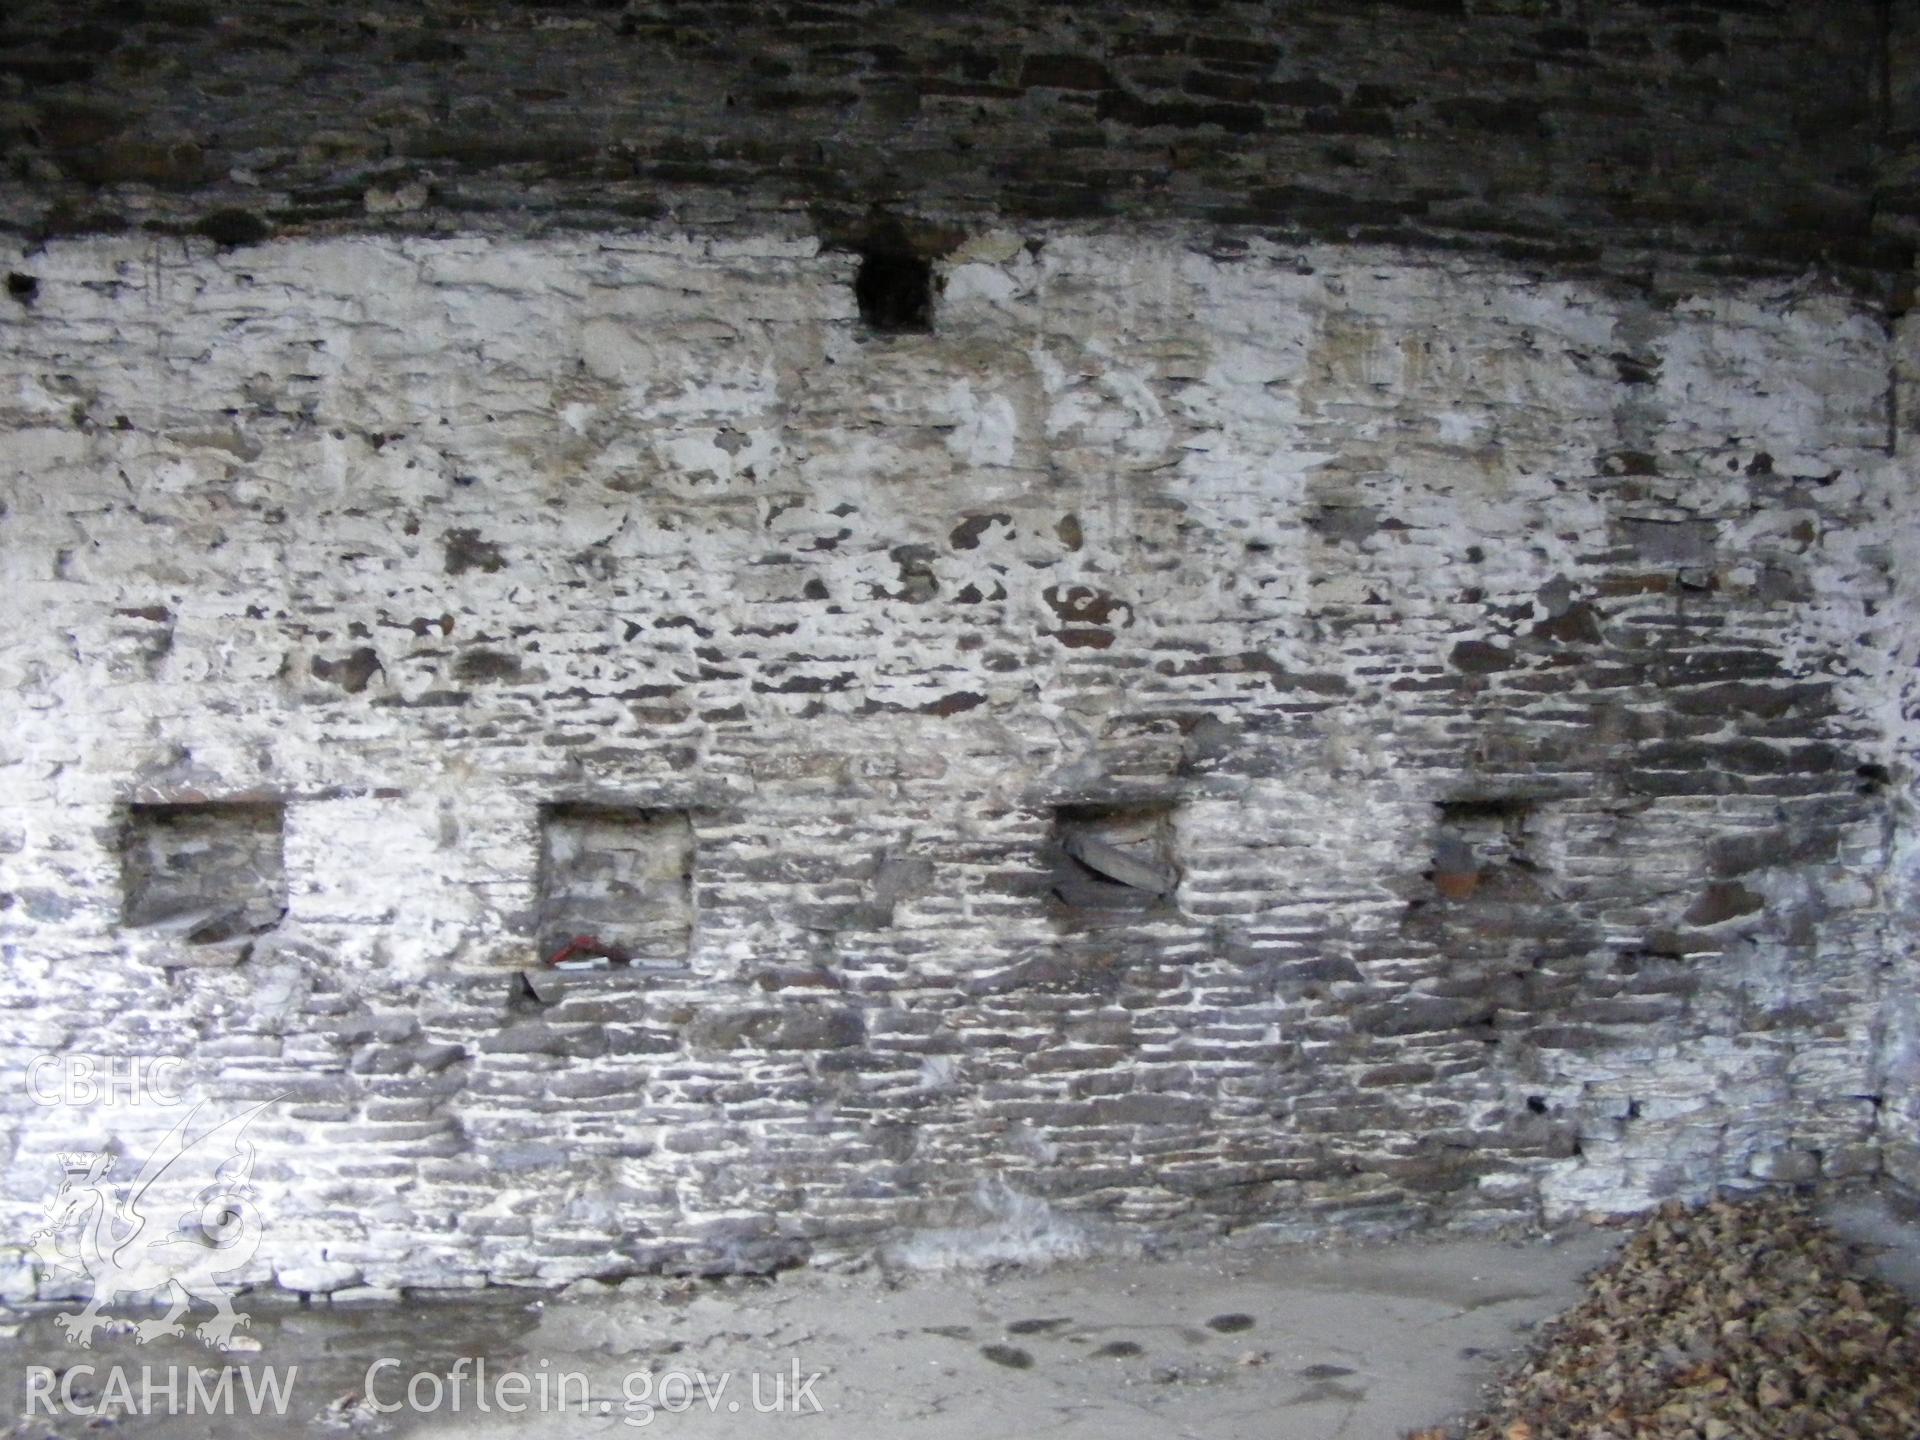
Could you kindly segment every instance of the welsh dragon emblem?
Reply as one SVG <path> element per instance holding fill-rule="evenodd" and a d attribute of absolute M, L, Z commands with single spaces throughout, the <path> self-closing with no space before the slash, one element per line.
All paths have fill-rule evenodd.
<path fill-rule="evenodd" d="M 250 1317 L 235 1311 L 218 1277 L 245 1269 L 254 1256 L 264 1229 L 249 1186 L 255 1150 L 240 1137 L 270 1099 L 190 1139 L 188 1129 L 201 1107 L 196 1105 L 164 1135 L 122 1197 L 107 1179 L 115 1157 L 101 1152 L 62 1153 L 63 1182 L 45 1206 L 50 1225 L 34 1234 L 30 1252 L 49 1267 L 85 1273 L 93 1281 L 93 1296 L 82 1311 L 55 1317 L 70 1343 L 90 1348 L 94 1331 L 110 1322 L 100 1313 L 121 1295 L 167 1289 L 171 1304 L 163 1316 L 134 1325 L 139 1343 L 186 1333 L 180 1319 L 195 1300 L 211 1305 L 216 1313 L 196 1328 L 196 1335 L 209 1346 L 225 1348 Z M 169 1203 L 189 1202 L 176 1227 L 162 1232 L 153 1221 Z"/>

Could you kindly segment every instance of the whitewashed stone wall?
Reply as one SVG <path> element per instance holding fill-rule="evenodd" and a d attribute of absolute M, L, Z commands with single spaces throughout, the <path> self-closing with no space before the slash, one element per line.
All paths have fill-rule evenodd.
<path fill-rule="evenodd" d="M 1913 1175 L 1912 958 L 1887 885 L 1902 748 L 1890 651 L 1906 486 L 1893 446 L 1892 343 L 1872 306 L 1817 283 L 1685 282 L 1645 292 L 1459 257 L 1051 231 L 981 234 L 944 263 L 932 333 L 870 336 L 855 312 L 852 259 L 791 238 L 325 239 L 216 252 L 202 241 L 71 240 L 9 262 L 38 286 L 0 315 L 7 745 L 0 759 L 0 1058 L 16 1077 L 37 1053 L 176 1054 L 213 1112 L 283 1095 L 255 1127 L 268 1232 L 258 1269 L 290 1288 L 547 1282 L 645 1269 L 758 1269 L 1008 1213 L 1088 1237 L 1487 1223 L 1700 1195 L 1719 1183 L 1873 1175 L 1898 1148 Z M 1141 909 L 1082 914 L 1054 898 L 1057 807 L 1131 807 L 1160 827 L 1177 887 Z M 32 1229 L 61 1148 L 138 1144 L 172 1117 L 39 1107 L 10 1084 L 0 1131 L 9 1233 Z M 541 971 L 554 882 L 643 907 L 646 966 L 586 974 Z M 551 876 L 625 811 L 691 851 L 633 881 Z M 177 853 L 183 903 L 253 876 L 241 913 L 155 925 L 127 891 Z M 255 840 L 188 851 L 167 838 L 177 817 L 246 817 Z M 555 842 L 548 806 L 590 818 Z"/>
<path fill-rule="evenodd" d="M 1894 847 L 1884 901 L 1893 912 L 1885 956 L 1887 1004 L 1878 1022 L 1883 1067 L 1875 1082 L 1887 1108 L 1883 1124 L 1885 1169 L 1910 1193 L 1920 1193 L 1920 829 L 1914 822 L 1920 807 L 1920 472 L 1916 471 L 1916 446 L 1920 436 L 1920 328 L 1910 317 L 1899 322 L 1896 337 L 1897 436 L 1898 464 L 1889 470 L 1879 528 L 1896 584 L 1891 602 L 1865 608 L 1860 639 L 1884 663 L 1885 671 L 1863 699 L 1880 705 L 1883 731 L 1895 738 L 1891 763 L 1904 788 L 1893 820 Z"/>

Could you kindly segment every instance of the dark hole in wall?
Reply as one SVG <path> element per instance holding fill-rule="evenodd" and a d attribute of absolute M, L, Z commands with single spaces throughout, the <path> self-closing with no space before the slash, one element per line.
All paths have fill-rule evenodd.
<path fill-rule="evenodd" d="M 1437 807 L 1443 824 L 1457 825 L 1488 822 L 1524 822 L 1534 808 L 1536 802 L 1526 797 L 1501 796 L 1497 797 L 1480 797 L 1438 801 Z"/>
<path fill-rule="evenodd" d="M 284 809 L 278 803 L 259 801 L 135 804 L 129 807 L 122 843 L 123 923 L 194 944 L 212 944 L 266 932 L 277 925 L 287 909 L 284 861 Z"/>
<path fill-rule="evenodd" d="M 1068 918 L 1087 924 L 1110 923 L 1171 909 L 1179 878 L 1175 841 L 1175 807 L 1170 802 L 1069 804 L 1055 807 L 1048 856 L 1052 894 Z"/>
<path fill-rule="evenodd" d="M 9 296 L 23 304 L 31 304 L 38 295 L 39 283 L 36 277 L 18 272 L 9 272 L 7 279 L 7 289 Z"/>
<path fill-rule="evenodd" d="M 871 330 L 881 333 L 927 332 L 932 328 L 933 280 L 931 263 L 901 246 L 889 244 L 863 250 L 853 286 L 862 319 Z"/>
<path fill-rule="evenodd" d="M 536 922 L 540 958 L 590 964 L 601 959 L 613 964 L 678 963 L 690 953 L 694 918 L 692 879 L 696 846 L 691 816 L 687 811 L 596 803 L 560 802 L 542 807 Z"/>

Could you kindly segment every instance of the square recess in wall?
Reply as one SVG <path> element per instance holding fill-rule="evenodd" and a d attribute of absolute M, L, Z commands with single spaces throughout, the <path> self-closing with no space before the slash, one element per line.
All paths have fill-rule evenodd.
<path fill-rule="evenodd" d="M 1068 917 L 1085 924 L 1121 923 L 1140 916 L 1170 909 L 1179 877 L 1174 840 L 1174 807 L 1169 801 L 1133 803 L 1082 803 L 1057 806 L 1053 813 L 1053 828 L 1048 857 L 1052 894 Z"/>
<path fill-rule="evenodd" d="M 542 959 L 560 957 L 588 964 L 601 956 L 615 964 L 679 963 L 690 953 L 693 924 L 692 874 L 696 841 L 690 815 L 684 811 L 588 803 L 553 803 L 542 808 L 536 935 Z"/>
<path fill-rule="evenodd" d="M 1431 878 L 1437 890 L 1447 899 L 1461 901 L 1473 898 L 1516 900 L 1536 898 L 1541 894 L 1540 880 L 1547 868 L 1540 802 L 1529 797 L 1501 796 L 1437 801 L 1438 824 Z"/>
<path fill-rule="evenodd" d="M 122 845 L 123 923 L 161 937 L 207 946 L 263 933 L 276 927 L 288 908 L 283 847 L 284 808 L 276 802 L 248 800 L 130 805 Z"/>

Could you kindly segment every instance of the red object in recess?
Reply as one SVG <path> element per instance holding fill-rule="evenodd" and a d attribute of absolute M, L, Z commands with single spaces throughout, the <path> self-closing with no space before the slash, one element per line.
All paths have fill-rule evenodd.
<path fill-rule="evenodd" d="M 575 936 L 549 957 L 546 962 L 550 966 L 558 965 L 576 955 L 606 955 L 606 948 L 595 936 Z"/>

